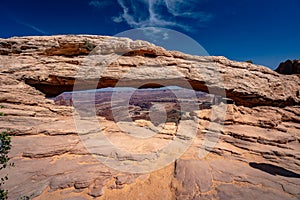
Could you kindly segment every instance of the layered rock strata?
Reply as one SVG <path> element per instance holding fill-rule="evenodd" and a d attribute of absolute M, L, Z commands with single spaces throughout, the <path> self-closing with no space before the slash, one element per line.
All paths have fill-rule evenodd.
<path fill-rule="evenodd" d="M 299 199 L 300 175 L 300 136 L 299 77 L 281 75 L 262 66 L 231 61 L 223 57 L 200 57 L 166 50 L 143 41 L 132 41 L 128 39 L 102 36 L 81 36 L 22 37 L 0 40 L 0 112 L 5 114 L 0 119 L 1 130 L 8 130 L 12 137 L 12 149 L 10 155 L 16 167 L 1 170 L 2 175 L 8 173 L 9 179 L 5 185 L 12 200 L 27 196 L 34 199 L 220 199 Z M 138 141 L 120 130 L 114 121 L 99 117 L 93 119 L 102 126 L 95 128 L 93 120 L 82 118 L 85 137 L 80 137 L 74 123 L 72 107 L 55 105 L 53 100 L 49 100 L 44 96 L 53 96 L 65 91 L 72 90 L 75 80 L 79 80 L 77 87 L 85 90 L 95 86 L 99 88 L 118 85 L 119 77 L 123 78 L 120 86 L 133 86 L 140 87 L 140 82 L 145 83 L 143 87 L 155 87 L 159 84 L 186 86 L 180 80 L 187 80 L 194 89 L 206 92 L 209 90 L 222 95 L 223 88 L 228 97 L 234 100 L 236 105 L 215 105 L 210 108 L 194 110 L 189 113 L 191 118 L 182 119 L 178 126 L 193 120 L 199 124 L 195 137 L 185 153 L 172 162 L 160 169 L 143 174 L 122 172 L 111 168 L 94 157 L 84 145 L 85 139 L 94 134 L 103 133 L 116 145 L 130 152 L 150 152 L 154 149 L 161 148 L 178 138 L 183 141 L 190 140 L 176 135 L 176 124 L 168 122 L 161 132 L 146 140 Z M 85 60 L 91 51 L 100 51 L 101 55 L 118 56 L 116 60 L 106 66 L 106 71 L 100 74 L 96 71 L 98 65 L 86 65 Z M 100 153 L 103 158 L 113 158 L 123 162 L 138 165 L 143 158 L 129 154 L 115 155 L 107 148 Z M 148 130 L 150 122 L 139 120 L 138 125 Z M 199 157 L 199 151 L 209 153 L 203 158 Z M 226 107 L 226 116 L 217 111 Z M 208 141 L 217 141 L 214 146 L 209 145 Z M 127 127 L 131 127 L 132 123 L 124 122 Z M 85 77 L 80 72 L 84 66 Z M 219 75 L 215 76 L 216 70 Z M 104 66 L 100 64 L 99 69 Z"/>

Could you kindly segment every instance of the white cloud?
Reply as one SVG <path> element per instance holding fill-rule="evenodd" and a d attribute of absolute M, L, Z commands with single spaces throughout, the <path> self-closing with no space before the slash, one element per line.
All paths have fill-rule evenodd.
<path fill-rule="evenodd" d="M 169 38 L 169 34 L 166 32 L 163 33 L 163 38 L 162 39 L 164 40 L 168 40 Z"/>
<path fill-rule="evenodd" d="M 124 21 L 122 16 L 121 15 L 117 17 L 112 17 L 112 20 L 116 23 L 120 23 Z"/>
<path fill-rule="evenodd" d="M 212 14 L 200 11 L 196 4 L 202 0 L 137 0 L 135 1 L 136 4 L 131 3 L 126 3 L 129 1 L 122 0 L 118 0 L 119 4 L 124 11 L 117 17 L 113 17 L 112 20 L 117 23 L 123 22 L 123 21 L 133 28 L 155 27 L 177 27 L 189 31 L 193 30 L 193 27 L 191 27 L 186 24 L 177 18 L 188 19 L 193 19 L 198 26 L 211 20 L 212 20 L 213 16 Z M 166 13 L 161 13 L 161 6 L 167 9 L 170 15 L 166 17 Z M 135 5 L 137 4 L 141 4 L 145 7 L 148 8 L 147 12 Z"/>
<path fill-rule="evenodd" d="M 155 27 L 146 27 L 142 29 L 144 36 L 149 40 L 154 43 L 155 43 L 162 39 L 163 40 L 167 40 L 169 39 L 169 35 L 166 29 Z"/>
<path fill-rule="evenodd" d="M 163 20 L 160 14 L 156 12 L 155 7 L 159 2 L 158 0 L 146 0 L 142 1 L 140 0 L 140 2 L 147 4 L 148 8 L 148 16 L 144 19 L 142 15 L 139 13 L 144 13 L 139 10 L 133 5 L 126 5 L 125 1 L 123 0 L 118 0 L 119 5 L 122 7 L 123 11 L 124 12 L 120 15 L 124 20 L 127 24 L 134 28 L 157 26 L 163 27 L 164 26 L 177 26 L 182 27 L 182 25 L 176 23 L 171 21 Z M 132 13 L 129 11 L 133 11 Z"/>
<path fill-rule="evenodd" d="M 93 0 L 89 2 L 89 5 L 97 8 L 101 9 L 110 5 L 111 5 L 111 1 L 103 1 Z"/>

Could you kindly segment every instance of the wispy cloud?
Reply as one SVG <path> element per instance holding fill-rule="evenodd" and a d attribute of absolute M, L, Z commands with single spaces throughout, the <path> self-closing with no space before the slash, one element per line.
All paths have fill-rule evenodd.
<path fill-rule="evenodd" d="M 197 19 L 204 22 L 206 21 L 210 21 L 213 17 L 214 16 L 210 13 L 204 12 L 205 11 L 200 11 L 198 7 L 199 7 L 199 3 L 203 2 L 203 0 L 163 0 L 163 1 L 167 8 L 170 13 L 175 16 L 190 18 Z"/>
<path fill-rule="evenodd" d="M 91 6 L 101 9 L 106 7 L 112 5 L 112 2 L 110 1 L 103 1 L 93 0 L 89 2 L 89 6 Z"/>
<path fill-rule="evenodd" d="M 116 23 L 120 23 L 124 21 L 122 16 L 117 16 L 119 17 L 114 16 L 113 18 L 112 16 L 112 20 Z"/>
<path fill-rule="evenodd" d="M 41 34 L 47 35 L 48 33 L 45 31 L 33 25 L 22 21 L 16 20 L 15 19 L 16 23 L 17 23 L 25 26 L 32 29 Z"/>
<path fill-rule="evenodd" d="M 112 18 L 115 23 L 127 22 L 126 23 L 133 28 L 156 27 L 175 27 L 183 29 L 191 32 L 194 28 L 186 24 L 183 20 L 194 20 L 194 26 L 201 26 L 206 23 L 213 19 L 213 15 L 199 10 L 197 3 L 202 0 L 136 0 L 134 4 L 124 0 L 118 0 L 118 2 L 121 7 L 123 11 L 120 15 Z M 168 13 L 164 12 L 166 9 Z M 141 6 L 136 6 L 138 4 Z"/>
<path fill-rule="evenodd" d="M 140 29 L 143 31 L 143 35 L 147 38 L 147 40 L 151 42 L 156 43 L 160 40 L 162 39 L 163 40 L 168 40 L 170 38 L 169 35 L 168 30 L 162 28 L 156 27 L 147 27 Z"/>

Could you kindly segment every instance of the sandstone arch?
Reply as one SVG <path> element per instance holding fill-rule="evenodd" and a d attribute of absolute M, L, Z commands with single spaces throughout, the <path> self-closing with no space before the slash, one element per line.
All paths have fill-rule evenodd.
<path fill-rule="evenodd" d="M 75 79 L 79 80 L 78 89 L 89 89 L 93 85 L 97 85 L 97 88 L 112 87 L 119 81 L 122 71 L 127 70 L 127 77 L 122 77 L 123 83 L 119 86 L 129 86 L 138 87 L 142 81 L 150 87 L 157 87 L 152 82 L 160 81 L 167 85 L 175 85 L 182 86 L 179 80 L 183 79 L 189 82 L 194 89 L 206 92 L 211 91 L 216 94 L 223 95 L 222 91 L 226 91 L 226 96 L 234 100 L 237 105 L 251 106 L 270 105 L 280 107 L 299 104 L 300 98 L 298 94 L 300 90 L 299 81 L 299 76 L 293 75 L 289 76 L 281 75 L 265 67 L 248 63 L 231 61 L 223 57 L 207 57 L 193 56 L 178 52 L 169 51 L 144 41 L 135 41 L 125 38 L 118 38 L 102 36 L 68 36 L 58 36 L 28 37 L 4 39 L 0 39 L 1 69 L 1 73 L 8 73 L 41 91 L 48 96 L 54 96 L 66 91 L 72 91 Z M 117 55 L 123 55 L 108 67 L 106 73 L 101 74 L 101 78 L 94 73 L 92 68 L 82 64 L 86 56 L 91 50 L 91 45 L 87 45 L 87 43 L 97 47 L 101 54 L 110 56 Z M 77 74 L 80 67 L 86 67 L 86 70 L 92 70 L 91 74 L 82 76 Z M 175 69 L 181 73 L 180 77 L 171 73 L 169 69 Z M 220 77 L 214 75 L 215 70 L 219 73 L 224 84 L 220 84 Z"/>

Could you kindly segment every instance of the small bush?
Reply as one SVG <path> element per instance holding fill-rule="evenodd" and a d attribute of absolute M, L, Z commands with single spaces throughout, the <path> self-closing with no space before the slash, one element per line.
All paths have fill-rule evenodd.
<path fill-rule="evenodd" d="M 30 197 L 26 196 L 24 196 L 18 199 L 19 200 L 30 200 Z"/>
<path fill-rule="evenodd" d="M 7 131 L 2 131 L 0 134 L 0 171 L 8 166 L 14 166 L 14 164 L 13 163 L 9 163 L 10 158 L 8 155 L 9 152 L 11 148 L 11 139 Z M 8 197 L 8 191 L 4 189 L 3 190 L 3 185 L 4 185 L 6 180 L 8 180 L 8 175 L 5 176 L 0 178 L 0 199 L 7 199 Z"/>
<path fill-rule="evenodd" d="M 90 51 L 92 51 L 96 46 L 94 44 L 87 40 L 85 40 L 85 44 L 84 45 L 86 48 L 87 49 Z"/>

